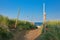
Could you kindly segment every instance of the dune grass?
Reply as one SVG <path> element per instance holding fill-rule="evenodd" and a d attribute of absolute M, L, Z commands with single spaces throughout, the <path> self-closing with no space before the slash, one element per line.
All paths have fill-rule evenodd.
<path fill-rule="evenodd" d="M 42 33 L 41 37 L 40 35 L 40 40 L 60 40 L 60 21 L 48 21 L 46 25 L 47 31 L 46 29 L 46 33 Z"/>

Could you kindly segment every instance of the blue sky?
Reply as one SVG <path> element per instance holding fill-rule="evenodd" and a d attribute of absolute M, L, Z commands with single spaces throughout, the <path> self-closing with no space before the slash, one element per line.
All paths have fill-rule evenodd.
<path fill-rule="evenodd" d="M 39 22 L 43 21 L 43 3 L 47 4 L 46 5 L 46 8 L 47 20 L 60 20 L 60 0 L 0 0 L 0 14 L 7 16 L 10 18 L 16 18 L 18 12 L 18 8 L 20 8 L 20 14 L 19 19 L 22 20 L 26 20 L 35 22 Z"/>

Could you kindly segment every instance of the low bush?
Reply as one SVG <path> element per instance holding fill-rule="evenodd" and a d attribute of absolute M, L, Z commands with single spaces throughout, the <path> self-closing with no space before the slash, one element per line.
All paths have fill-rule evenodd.
<path fill-rule="evenodd" d="M 8 40 L 13 37 L 12 33 L 10 32 L 8 27 L 6 26 L 1 26 L 0 24 L 0 40 Z"/>
<path fill-rule="evenodd" d="M 29 22 L 23 21 L 25 22 L 21 22 L 19 24 L 18 22 L 17 29 L 24 30 L 35 29 L 36 29 L 36 26 Z"/>

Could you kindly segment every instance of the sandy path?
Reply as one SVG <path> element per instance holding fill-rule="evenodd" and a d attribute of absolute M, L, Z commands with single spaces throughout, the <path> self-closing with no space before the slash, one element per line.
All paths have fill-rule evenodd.
<path fill-rule="evenodd" d="M 34 30 L 30 30 L 25 36 L 26 39 L 24 40 L 33 40 L 38 37 L 41 33 L 42 29 L 42 27 L 39 28 Z"/>
<path fill-rule="evenodd" d="M 34 40 L 39 36 L 40 36 L 42 29 L 42 27 L 40 27 L 40 28 L 32 30 L 28 30 L 19 32 L 17 32 L 12 40 Z"/>

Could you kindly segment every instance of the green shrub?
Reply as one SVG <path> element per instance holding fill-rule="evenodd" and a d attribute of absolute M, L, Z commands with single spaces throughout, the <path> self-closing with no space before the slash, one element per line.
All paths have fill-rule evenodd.
<path fill-rule="evenodd" d="M 19 24 L 18 22 L 17 29 L 26 30 L 32 29 L 36 29 L 36 26 L 29 22 L 26 21 L 22 22 L 22 20 Z"/>
<path fill-rule="evenodd" d="M 11 29 L 15 27 L 15 20 L 11 19 L 9 19 L 8 23 L 8 27 Z"/>
<path fill-rule="evenodd" d="M 8 40 L 13 37 L 12 33 L 10 32 L 7 26 L 0 26 L 0 40 Z"/>

